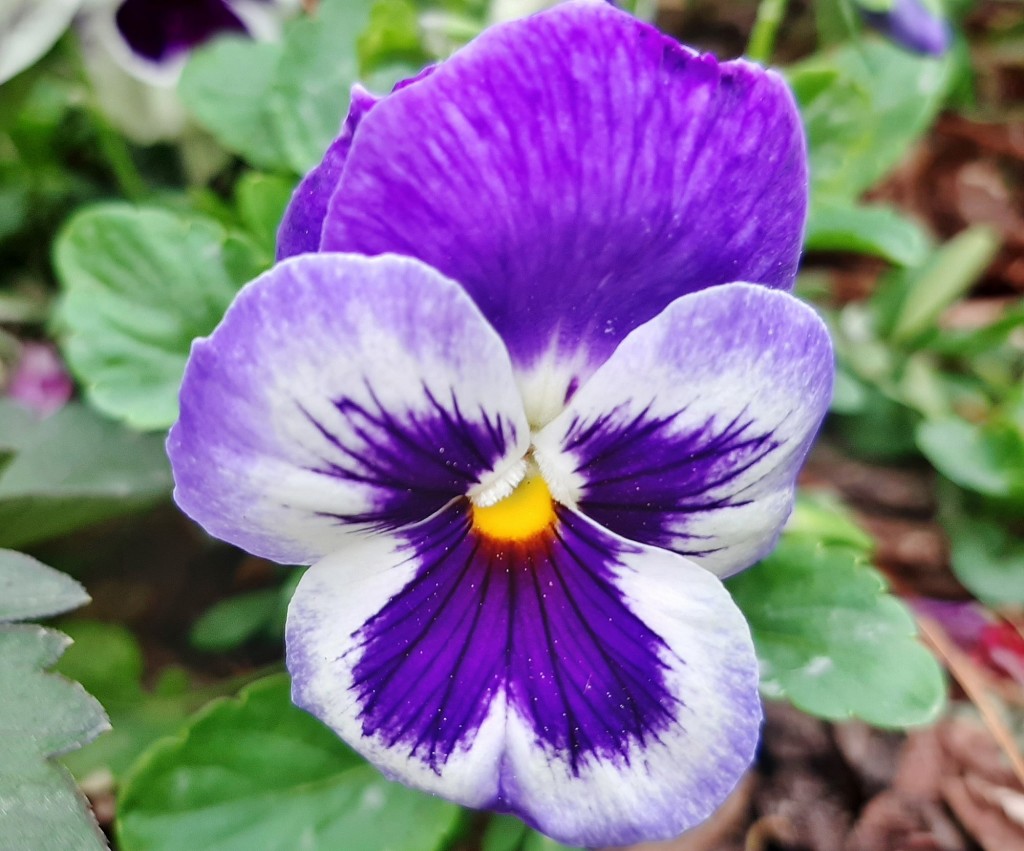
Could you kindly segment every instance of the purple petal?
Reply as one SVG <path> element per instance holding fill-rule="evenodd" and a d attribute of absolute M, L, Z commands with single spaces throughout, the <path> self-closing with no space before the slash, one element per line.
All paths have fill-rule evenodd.
<path fill-rule="evenodd" d="M 320 244 L 323 222 L 328 202 L 336 187 L 349 152 L 356 129 L 367 113 L 380 99 L 356 83 L 351 92 L 349 111 L 340 134 L 329 147 L 321 163 L 305 176 L 296 189 L 289 203 L 277 234 L 277 257 L 279 261 L 298 254 L 316 252 Z"/>
<path fill-rule="evenodd" d="M 168 439 L 179 507 L 214 535 L 267 558 L 290 563 L 311 562 L 349 542 L 352 530 L 389 529 L 424 519 L 455 498 L 503 476 L 507 467 L 521 462 L 529 435 L 504 346 L 460 287 L 417 261 L 395 257 L 370 258 L 321 254 L 286 260 L 244 289 L 210 338 L 194 344 L 181 389 L 181 414 Z"/>
<path fill-rule="evenodd" d="M 570 386 L 593 371 L 627 333 L 683 294 L 739 279 L 789 289 L 799 254 L 807 194 L 804 144 L 798 113 L 780 77 L 746 62 L 721 63 L 683 48 L 651 27 L 603 2 L 567 2 L 532 18 L 493 27 L 421 82 L 383 99 L 362 122 L 325 221 L 322 248 L 371 254 L 393 252 L 417 257 L 463 284 L 508 344 L 517 369 L 524 374 L 552 359 L 564 365 L 561 375 L 544 372 L 548 392 L 561 405 Z M 527 398 L 527 410 L 557 406 Z"/>
<path fill-rule="evenodd" d="M 135 53 L 152 62 L 162 62 L 181 54 L 221 33 L 230 32 L 247 33 L 245 24 L 224 0 L 124 0 L 118 9 L 115 18 L 117 27 L 125 41 Z"/>
<path fill-rule="evenodd" d="M 977 645 L 985 628 L 997 620 L 988 612 L 982 604 L 975 600 L 949 600 L 927 597 L 910 597 L 906 600 L 916 614 L 923 615 L 938 622 L 950 637 L 963 649 L 970 651 Z"/>
<path fill-rule="evenodd" d="M 563 843 L 597 846 L 671 837 L 707 817 L 729 793 L 753 757 L 760 719 L 756 663 L 747 625 L 717 578 L 675 554 L 626 542 L 568 510 L 559 510 L 555 528 L 524 543 L 504 544 L 479 537 L 471 527 L 466 503 L 461 501 L 414 530 L 365 542 L 360 548 L 316 564 L 301 580 L 289 612 L 287 639 L 294 700 L 327 723 L 391 777 L 466 805 L 512 812 Z"/>
<path fill-rule="evenodd" d="M 795 477 L 829 404 L 834 367 L 830 343 L 823 323 L 812 310 L 787 294 L 748 284 L 730 284 L 681 298 L 652 321 L 634 331 L 573 398 L 566 410 L 535 437 L 535 455 L 555 495 L 611 530 L 629 539 L 678 551 L 721 576 L 748 566 L 770 550 L 791 510 Z"/>
<path fill-rule="evenodd" d="M 912 51 L 928 55 L 941 55 L 949 49 L 952 39 L 952 32 L 947 21 L 920 0 L 895 0 L 889 12 L 873 12 L 860 7 L 860 11 L 865 21 L 873 28 L 886 35 L 896 43 Z"/>
<path fill-rule="evenodd" d="M 368 111 L 382 99 L 356 83 L 351 90 L 349 110 L 340 134 L 328 148 L 323 160 L 298 185 L 287 208 L 277 236 L 277 260 L 303 253 L 311 253 L 319 249 L 328 203 L 337 186 L 357 129 Z M 399 91 L 427 77 L 437 67 L 432 65 L 425 68 L 414 77 L 397 82 L 392 91 Z"/>

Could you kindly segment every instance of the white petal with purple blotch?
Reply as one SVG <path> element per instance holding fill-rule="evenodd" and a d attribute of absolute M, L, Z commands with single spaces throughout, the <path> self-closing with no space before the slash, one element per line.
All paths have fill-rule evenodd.
<path fill-rule="evenodd" d="M 522 462 L 529 435 L 507 351 L 460 286 L 419 262 L 406 258 L 320 254 L 286 260 L 243 289 L 210 339 L 195 342 L 182 385 L 179 418 L 168 439 L 178 505 L 211 533 L 259 555 L 282 562 L 309 563 L 346 544 L 353 530 L 390 529 L 425 519 L 453 499 L 484 488 Z"/>
<path fill-rule="evenodd" d="M 706 818 L 727 796 L 753 758 L 760 724 L 757 665 L 747 625 L 719 580 L 677 554 L 628 542 L 564 508 L 550 531 L 526 542 L 500 543 L 478 535 L 472 526 L 468 504 L 461 501 L 417 527 L 378 537 L 315 564 L 301 580 L 288 613 L 287 646 L 295 702 L 315 714 L 391 777 L 466 805 L 512 812 L 563 843 L 597 846 L 673 836 Z"/>
<path fill-rule="evenodd" d="M 795 477 L 829 404 L 834 367 L 830 341 L 823 323 L 811 309 L 787 294 L 744 283 L 720 286 L 678 299 L 657 317 L 632 333 L 572 399 L 563 413 L 535 436 L 535 455 L 556 496 L 625 538 L 678 551 L 719 575 L 728 575 L 751 564 L 771 549 L 792 507 Z"/>

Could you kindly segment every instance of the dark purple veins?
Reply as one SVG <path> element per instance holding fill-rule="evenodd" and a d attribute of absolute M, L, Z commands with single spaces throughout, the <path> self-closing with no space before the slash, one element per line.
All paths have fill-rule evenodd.
<path fill-rule="evenodd" d="M 579 502 L 581 512 L 605 527 L 629 539 L 695 556 L 711 552 L 698 536 L 685 535 L 685 517 L 746 503 L 744 497 L 728 486 L 780 446 L 771 431 L 761 431 L 744 412 L 724 423 L 710 417 L 699 429 L 678 431 L 674 421 L 679 414 L 656 417 L 647 408 L 633 415 L 619 407 L 590 421 L 575 420 L 568 430 L 562 447 L 578 457 L 577 470 L 587 482 Z M 690 538 L 692 545 L 680 547 L 680 538 Z"/>
<path fill-rule="evenodd" d="M 372 387 L 367 386 L 368 403 L 360 403 L 345 397 L 333 403 L 348 425 L 344 435 L 338 435 L 303 409 L 303 413 L 324 437 L 322 461 L 313 472 L 377 488 L 379 495 L 371 511 L 361 514 L 329 514 L 344 524 L 365 524 L 378 531 L 391 530 L 423 520 L 455 498 L 462 496 L 504 457 L 514 439 L 514 425 L 501 416 L 480 409 L 473 418 L 462 411 L 453 392 L 448 400 L 441 400 L 425 385 L 422 391 L 430 406 L 424 411 L 389 412 L 379 401 Z"/>
<path fill-rule="evenodd" d="M 115 21 L 122 36 L 135 53 L 151 61 L 162 62 L 175 57 L 221 33 L 230 32 L 247 33 L 246 26 L 224 0 L 124 0 L 116 12 Z"/>
<path fill-rule="evenodd" d="M 365 735 L 381 734 L 390 746 L 402 745 L 437 772 L 460 745 L 470 744 L 493 699 L 504 691 L 510 708 L 525 719 L 541 747 L 562 753 L 576 775 L 591 756 L 628 763 L 631 748 L 656 740 L 679 710 L 665 683 L 664 642 L 631 611 L 614 581 L 613 568 L 629 546 L 562 509 L 555 530 L 525 543 L 499 543 L 482 539 L 471 530 L 468 505 L 460 502 L 405 535 L 407 552 L 420 564 L 414 579 L 356 634 L 359 660 L 354 669 L 354 687 L 361 704 L 361 718 Z"/>

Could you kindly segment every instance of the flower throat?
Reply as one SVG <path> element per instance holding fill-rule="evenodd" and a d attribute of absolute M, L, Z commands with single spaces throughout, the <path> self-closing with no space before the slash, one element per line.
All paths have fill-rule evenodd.
<path fill-rule="evenodd" d="M 548 486 L 540 475 L 532 475 L 524 479 L 508 496 L 491 506 L 483 507 L 473 505 L 472 510 L 472 526 L 477 533 L 493 541 L 515 542 L 527 541 L 539 535 L 554 525 L 556 518 L 554 503 Z"/>

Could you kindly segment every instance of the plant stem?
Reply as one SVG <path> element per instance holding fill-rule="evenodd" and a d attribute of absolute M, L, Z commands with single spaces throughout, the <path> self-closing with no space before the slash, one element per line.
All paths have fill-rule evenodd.
<path fill-rule="evenodd" d="M 749 59 L 764 64 L 768 64 L 773 53 L 778 30 L 787 10 L 788 0 L 761 0 L 759 5 L 755 22 L 747 47 L 746 54 Z"/>
<path fill-rule="evenodd" d="M 138 170 L 132 158 L 130 150 L 123 137 L 111 127 L 96 105 L 91 105 L 92 118 L 100 150 L 115 179 L 118 186 L 125 197 L 133 201 L 139 201 L 147 195 L 148 190 L 144 179 Z"/>

